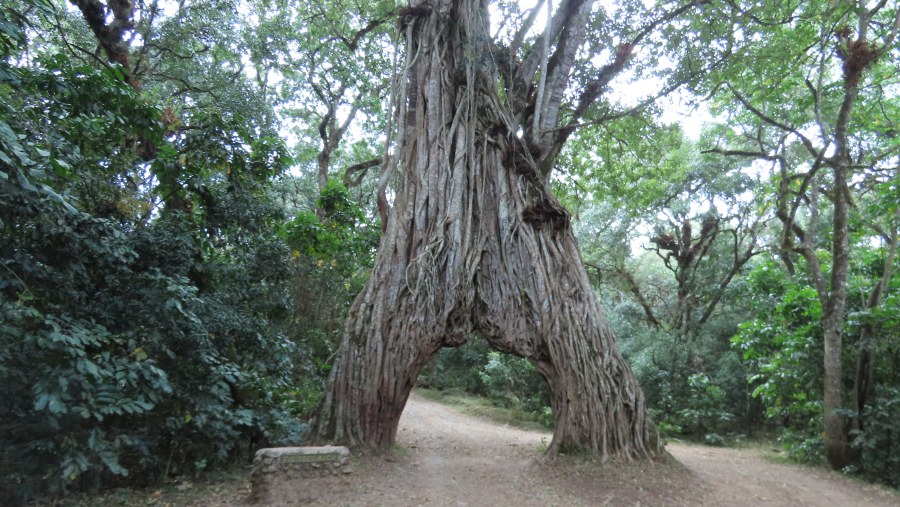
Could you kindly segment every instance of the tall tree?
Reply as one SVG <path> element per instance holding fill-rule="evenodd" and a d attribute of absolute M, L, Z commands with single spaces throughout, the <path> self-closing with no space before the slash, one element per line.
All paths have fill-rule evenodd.
<path fill-rule="evenodd" d="M 842 369 L 843 337 L 847 299 L 847 280 L 851 249 L 849 225 L 855 178 L 880 172 L 897 153 L 889 132 L 893 121 L 885 112 L 893 109 L 884 85 L 897 79 L 889 61 L 896 59 L 900 9 L 888 2 L 821 1 L 792 4 L 739 5 L 728 13 L 736 21 L 732 63 L 713 85 L 713 93 L 737 106 L 733 124 L 741 125 L 739 139 L 725 140 L 712 150 L 730 156 L 749 158 L 772 163 L 775 182 L 776 215 L 784 227 L 781 242 L 782 259 L 791 274 L 797 254 L 804 259 L 807 273 L 814 284 L 822 306 L 824 362 L 824 428 L 827 460 L 834 468 L 842 468 L 850 462 Z M 823 239 L 816 230 L 830 212 L 830 234 Z M 831 253 L 830 266 L 823 265 L 819 249 L 826 246 Z M 886 80 L 868 85 L 873 70 Z"/>
<path fill-rule="evenodd" d="M 370 282 L 353 304 L 315 429 L 318 441 L 335 440 L 388 449 L 393 444 L 400 415 L 418 374 L 440 347 L 462 345 L 474 331 L 482 333 L 494 349 L 529 358 L 549 384 L 556 428 L 548 454 L 568 449 L 587 449 L 602 456 L 641 457 L 658 452 L 657 432 L 647 417 L 642 392 L 614 342 L 584 270 L 567 213 L 546 186 L 560 150 L 579 125 L 588 120 L 608 84 L 625 69 L 634 48 L 663 23 L 685 13 L 693 4 L 680 5 L 625 33 L 599 69 L 578 58 L 591 31 L 604 22 L 604 11 L 589 0 L 563 0 L 531 44 L 523 43 L 543 2 L 522 16 L 526 21 L 506 39 L 493 39 L 487 0 L 416 0 L 398 11 L 400 28 L 405 36 L 405 80 L 398 98 L 398 145 L 384 168 L 387 180 L 395 167 L 402 169 L 402 181 L 392 205 Z M 573 75 L 580 77 L 580 91 L 572 92 Z"/>
<path fill-rule="evenodd" d="M 357 3 L 353 13 L 347 12 L 348 3 L 326 1 L 293 5 L 284 5 L 272 10 L 267 1 L 255 2 L 246 33 L 257 78 L 269 95 L 278 97 L 281 115 L 292 120 L 295 135 L 301 139 L 301 158 L 313 158 L 304 146 L 318 145 L 315 155 L 315 180 L 321 193 L 334 170 L 333 164 L 343 162 L 352 167 L 352 173 L 346 181 L 362 179 L 367 169 L 378 166 L 381 161 L 379 139 L 365 134 L 384 130 L 378 124 L 383 118 L 382 103 L 391 73 L 389 28 L 394 17 L 395 1 L 383 0 L 378 2 Z M 362 141 L 351 150 L 346 149 L 348 140 Z M 277 82 L 265 85 L 269 79 Z"/>

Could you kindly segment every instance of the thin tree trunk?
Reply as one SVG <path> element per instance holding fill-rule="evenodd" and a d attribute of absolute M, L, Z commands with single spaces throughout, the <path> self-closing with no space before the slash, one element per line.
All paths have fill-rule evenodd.
<path fill-rule="evenodd" d="M 473 332 L 482 332 L 494 349 L 529 358 L 549 384 L 556 427 L 548 454 L 571 449 L 589 450 L 603 457 L 641 457 L 658 453 L 657 432 L 646 416 L 643 394 L 608 329 L 580 258 L 567 214 L 547 189 L 532 157 L 498 98 L 496 68 L 490 61 L 486 3 L 475 0 L 415 4 L 418 9 L 401 14 L 401 22 L 408 25 L 408 99 L 402 105 L 408 126 L 400 147 L 403 180 L 387 223 L 371 279 L 351 308 L 341 346 L 315 426 L 315 440 L 345 442 L 383 449 L 393 446 L 400 415 L 418 374 L 441 347 L 463 344 Z"/>
<path fill-rule="evenodd" d="M 847 293 L 846 282 L 849 265 L 848 212 L 847 194 L 848 192 L 846 167 L 835 167 L 835 190 L 833 243 L 832 254 L 831 291 L 823 316 L 824 348 L 824 394 L 823 401 L 826 454 L 829 464 L 835 469 L 840 469 L 849 464 L 849 453 L 846 423 L 846 418 L 843 412 L 843 375 L 842 371 L 843 329 Z"/>

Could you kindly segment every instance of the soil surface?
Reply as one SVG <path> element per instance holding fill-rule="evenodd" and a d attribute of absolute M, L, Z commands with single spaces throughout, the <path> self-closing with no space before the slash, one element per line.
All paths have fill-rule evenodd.
<path fill-rule="evenodd" d="M 352 460 L 353 472 L 339 483 L 319 488 L 317 505 L 390 506 L 559 506 L 633 505 L 786 506 L 900 506 L 900 494 L 889 489 L 871 485 L 823 469 L 778 463 L 764 457 L 761 449 L 737 449 L 671 444 L 666 447 L 671 454 L 654 462 L 601 464 L 584 458 L 562 457 L 554 463 L 544 463 L 541 453 L 550 439 L 550 434 L 526 431 L 468 416 L 412 393 L 401 420 L 395 453 L 389 456 L 369 456 Z M 296 485 L 285 483 L 278 487 L 284 505 L 294 505 L 297 499 Z"/>

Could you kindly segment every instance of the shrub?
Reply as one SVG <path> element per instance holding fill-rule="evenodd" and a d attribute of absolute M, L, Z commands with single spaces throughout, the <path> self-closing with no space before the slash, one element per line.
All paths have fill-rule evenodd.
<path fill-rule="evenodd" d="M 867 477 L 894 487 L 900 487 L 900 425 L 900 389 L 894 387 L 878 386 L 874 398 L 865 411 L 865 425 L 863 430 L 853 431 L 854 445 L 861 453 L 862 458 L 857 471 Z"/>
<path fill-rule="evenodd" d="M 717 433 L 723 430 L 732 417 L 725 407 L 725 391 L 712 383 L 707 375 L 703 373 L 692 375 L 688 379 L 690 394 L 683 408 L 678 411 L 672 422 L 674 426 L 681 428 L 682 433 L 700 436 L 702 435 L 707 442 L 725 442 Z"/>

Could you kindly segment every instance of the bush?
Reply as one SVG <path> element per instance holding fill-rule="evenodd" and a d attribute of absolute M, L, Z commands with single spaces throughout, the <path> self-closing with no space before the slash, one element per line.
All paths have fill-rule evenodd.
<path fill-rule="evenodd" d="M 488 355 L 491 351 L 486 341 L 477 337 L 472 337 L 464 344 L 458 347 L 441 349 L 419 377 L 419 384 L 428 387 L 443 390 L 455 389 L 472 394 L 486 396 L 487 392 L 481 373 L 483 366 L 488 362 Z"/>
<path fill-rule="evenodd" d="M 746 408 L 746 382 L 741 374 L 743 368 L 738 355 L 730 349 L 727 338 L 734 326 L 713 318 L 696 336 L 689 339 L 679 338 L 663 327 L 654 327 L 644 324 L 641 306 L 627 301 L 614 306 L 609 312 L 610 323 L 621 343 L 623 354 L 632 366 L 645 395 L 650 412 L 664 438 L 684 435 L 702 441 L 710 433 L 712 439 L 733 429 L 738 420 L 735 414 L 742 415 L 744 423 L 751 415 Z"/>
<path fill-rule="evenodd" d="M 732 418 L 732 414 L 725 409 L 725 391 L 712 383 L 707 375 L 702 373 L 689 376 L 690 395 L 683 408 L 678 411 L 671 424 L 680 428 L 682 433 L 691 435 L 702 436 L 706 442 L 717 442 L 717 446 L 725 442 L 717 433 L 723 430 Z"/>
<path fill-rule="evenodd" d="M 483 396 L 504 407 L 529 414 L 529 418 L 539 422 L 547 427 L 552 427 L 555 419 L 549 406 L 549 391 L 546 383 L 531 363 L 527 359 L 502 353 L 492 350 L 483 338 L 476 336 L 460 347 L 442 349 L 420 376 L 419 385 L 442 390 L 458 390 L 471 394 Z"/>
<path fill-rule="evenodd" d="M 280 227 L 278 234 L 291 250 L 291 263 L 290 297 L 292 304 L 291 326 L 286 331 L 295 347 L 292 359 L 293 366 L 295 409 L 309 417 L 323 394 L 331 366 L 330 362 L 337 350 L 343 331 L 346 314 L 353 299 L 365 287 L 380 235 L 380 227 L 377 221 L 369 219 L 356 203 L 351 200 L 347 189 L 338 182 L 330 180 L 316 201 L 318 212 L 311 210 L 301 211 Z"/>
<path fill-rule="evenodd" d="M 541 414 L 544 408 L 549 405 L 549 398 L 546 383 L 528 359 L 492 351 L 487 355 L 487 362 L 482 367 L 479 374 L 485 389 L 486 396 L 509 408 L 521 408 L 526 411 Z"/>
<path fill-rule="evenodd" d="M 16 79 L 16 87 L 0 81 L 0 398 L 0 504 L 23 503 L 37 496 L 132 482 L 145 483 L 167 475 L 190 474 L 248 456 L 255 446 L 269 442 L 296 442 L 305 430 L 291 403 L 294 346 L 283 333 L 291 310 L 287 291 L 290 251 L 269 227 L 282 219 L 266 198 L 267 175 L 280 171 L 276 163 L 260 166 L 259 159 L 277 146 L 241 137 L 243 131 L 219 119 L 170 143 L 161 137 L 158 111 L 111 71 L 71 65 L 64 57 L 54 57 L 26 70 L 0 63 L 0 80 Z M 153 164 L 144 163 L 140 155 L 142 141 L 158 148 Z M 161 182 L 157 188 L 133 188 L 150 171 Z M 155 199 L 166 201 L 161 210 L 153 210 Z"/>
<path fill-rule="evenodd" d="M 821 460 L 822 443 L 822 388 L 823 362 L 821 317 L 822 313 L 821 304 L 815 289 L 804 284 L 802 279 L 785 278 L 774 265 L 768 263 L 758 267 L 749 275 L 748 290 L 750 303 L 758 313 L 755 319 L 742 323 L 732 341 L 733 346 L 742 352 L 744 362 L 749 370 L 749 381 L 753 387 L 753 396 L 761 400 L 767 417 L 783 428 L 780 440 L 793 458 L 806 462 L 817 462 Z"/>
<path fill-rule="evenodd" d="M 853 431 L 854 445 L 862 454 L 858 472 L 868 478 L 896 487 L 900 487 L 900 425 L 900 388 L 880 386 L 876 390 L 874 398 L 866 408 L 864 429 Z"/>

